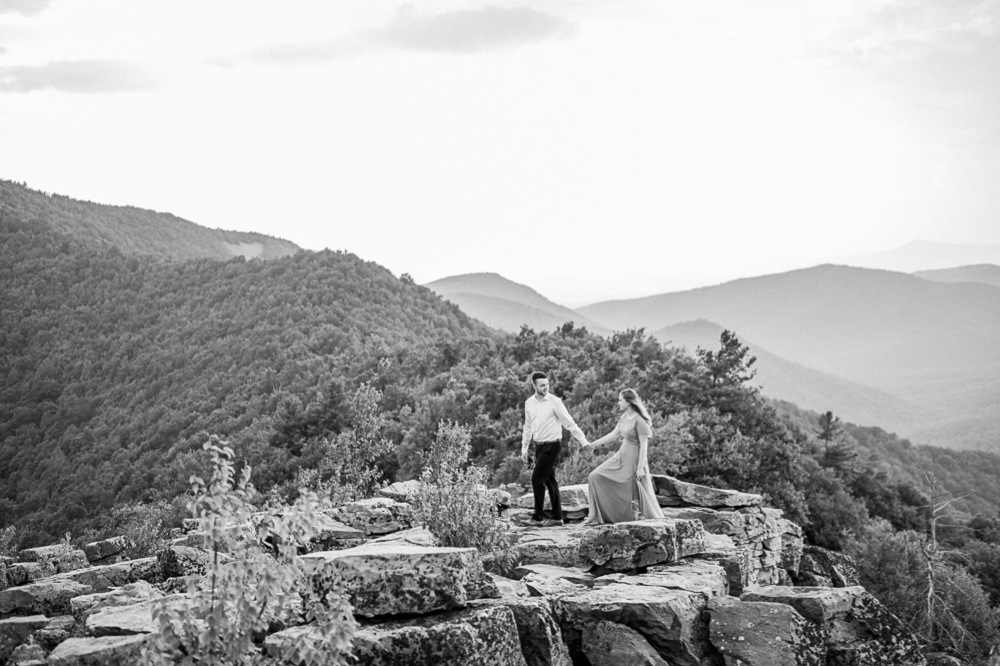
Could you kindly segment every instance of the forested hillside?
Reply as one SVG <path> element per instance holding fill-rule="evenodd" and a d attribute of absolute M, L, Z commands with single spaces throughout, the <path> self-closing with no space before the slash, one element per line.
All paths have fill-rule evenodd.
<path fill-rule="evenodd" d="M 300 250 L 294 243 L 262 234 L 207 228 L 168 213 L 161 213 L 130 206 L 113 206 L 78 200 L 57 194 L 49 194 L 30 189 L 26 185 L 0 179 L 0 220 L 8 219 L 43 224 L 63 235 L 66 242 L 88 245 L 92 242 L 114 247 L 127 254 L 145 254 L 178 260 L 208 258 L 224 260 L 237 256 L 268 259 L 291 255 Z"/>
<path fill-rule="evenodd" d="M 485 337 L 488 330 L 424 288 L 396 278 L 385 269 L 342 252 L 301 253 L 269 261 L 235 259 L 172 262 L 149 256 L 130 256 L 100 243 L 71 242 L 38 220 L 22 221 L 7 213 L 0 228 L 0 524 L 15 522 L 45 539 L 92 523 L 115 503 L 174 496 L 187 485 L 186 463 L 202 443 L 201 433 L 241 434 L 240 441 L 267 447 L 273 419 L 311 401 L 332 376 L 353 382 L 360 360 L 385 354 L 400 346 Z"/>

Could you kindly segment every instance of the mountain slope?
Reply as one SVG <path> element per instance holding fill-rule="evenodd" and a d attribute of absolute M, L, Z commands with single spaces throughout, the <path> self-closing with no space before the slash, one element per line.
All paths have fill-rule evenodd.
<path fill-rule="evenodd" d="M 1000 266 L 992 264 L 976 264 L 978 265 L 962 266 L 953 268 L 913 272 L 915 276 L 934 281 L 950 283 L 961 282 L 977 282 L 1000 287 Z"/>
<path fill-rule="evenodd" d="M 49 195 L 10 181 L 0 180 L 0 217 L 47 224 L 52 230 L 64 235 L 66 240 L 78 243 L 95 242 L 115 247 L 125 253 L 153 255 L 175 260 L 208 258 L 225 260 L 235 257 L 271 259 L 290 255 L 301 250 L 294 243 L 262 234 L 209 229 L 167 213 L 160 213 L 134 207 L 112 206 L 77 200 L 57 194 Z"/>
<path fill-rule="evenodd" d="M 913 431 L 917 424 L 929 422 L 933 417 L 918 405 L 900 399 L 884 391 L 846 380 L 787 360 L 740 336 L 741 341 L 758 360 L 754 366 L 757 372 L 752 384 L 759 386 L 765 396 L 793 403 L 804 409 L 820 412 L 832 411 L 845 420 L 861 425 L 876 425 L 890 430 L 906 432 Z M 652 335 L 663 343 L 686 348 L 692 353 L 698 348 L 717 350 L 723 327 L 705 320 L 677 324 L 655 331 Z"/>
<path fill-rule="evenodd" d="M 489 337 L 493 333 L 427 289 L 396 278 L 384 268 L 346 253 L 306 252 L 268 261 L 202 259 L 180 262 L 126 254 L 102 244 L 69 242 L 40 221 L 0 221 L 0 449 L 0 525 L 17 521 L 49 536 L 95 521 L 116 503 L 174 497 L 184 489 L 207 432 L 227 438 L 266 475 L 256 479 L 264 488 L 295 472 L 294 454 L 268 443 L 276 423 L 293 423 L 311 402 L 332 400 L 331 386 L 366 378 L 377 358 L 394 350 Z"/>
<path fill-rule="evenodd" d="M 583 314 L 616 329 L 641 326 L 653 330 L 699 318 L 717 322 L 788 360 L 865 385 L 877 388 L 926 408 L 932 414 L 940 412 L 947 414 L 936 425 L 944 427 L 952 420 L 978 416 L 1000 422 L 995 406 L 1000 398 L 1000 291 L 991 285 L 968 283 L 945 284 L 895 272 L 826 265 L 791 272 L 739 280 L 716 286 L 638 299 L 600 303 L 580 309 Z M 984 434 L 976 446 L 992 445 Z"/>
<path fill-rule="evenodd" d="M 516 333 L 524 324 L 536 330 L 550 330 L 570 321 L 599 335 L 608 335 L 611 331 L 575 311 L 552 302 L 530 287 L 514 282 L 495 273 L 474 273 L 444 278 L 424 285 L 456 304 L 466 313 L 495 328 Z"/>

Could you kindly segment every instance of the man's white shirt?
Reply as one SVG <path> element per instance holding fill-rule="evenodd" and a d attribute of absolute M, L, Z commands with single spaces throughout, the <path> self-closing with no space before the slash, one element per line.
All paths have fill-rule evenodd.
<path fill-rule="evenodd" d="M 561 399 L 550 393 L 540 400 L 535 393 L 525 401 L 525 417 L 522 438 L 522 456 L 527 454 L 531 441 L 542 442 L 561 440 L 562 436 L 562 428 L 566 428 L 580 444 L 587 444 L 587 438 L 569 414 Z"/>

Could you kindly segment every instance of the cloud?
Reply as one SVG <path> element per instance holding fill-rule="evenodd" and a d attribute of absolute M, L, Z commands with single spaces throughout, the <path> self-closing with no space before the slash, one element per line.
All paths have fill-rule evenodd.
<path fill-rule="evenodd" d="M 576 26 L 561 17 L 524 6 L 512 8 L 489 6 L 473 10 L 459 10 L 436 13 L 419 13 L 411 6 L 403 6 L 384 29 L 373 35 L 373 39 L 388 46 L 408 50 L 465 54 L 493 50 L 515 48 L 526 44 L 573 35 Z"/>
<path fill-rule="evenodd" d="M 36 14 L 48 8 L 51 0 L 0 0 L 0 14 L 7 13 L 16 13 L 28 16 Z"/>
<path fill-rule="evenodd" d="M 77 61 L 57 61 L 35 66 L 16 66 L 0 67 L 0 92 L 24 93 L 41 90 L 53 90 L 76 93 L 109 93 L 143 91 L 159 87 L 160 81 L 152 72 L 132 63 L 104 60 L 81 60 Z"/>
<path fill-rule="evenodd" d="M 459 54 L 467 54 L 510 49 L 547 40 L 570 37 L 576 33 L 576 24 L 559 16 L 525 6 L 508 8 L 490 5 L 481 8 L 436 12 L 419 12 L 411 5 L 403 5 L 387 23 L 379 28 L 360 32 L 334 40 L 310 43 L 277 44 L 256 50 L 244 57 L 221 57 L 210 60 L 215 65 L 232 66 L 244 60 L 283 64 L 331 61 L 370 52 L 398 49 L 402 50 Z"/>

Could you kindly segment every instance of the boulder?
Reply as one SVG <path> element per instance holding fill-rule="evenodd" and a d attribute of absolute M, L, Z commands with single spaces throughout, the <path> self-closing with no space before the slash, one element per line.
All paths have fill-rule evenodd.
<path fill-rule="evenodd" d="M 466 587 L 470 580 L 470 563 L 477 555 L 475 549 L 427 547 L 393 543 L 374 543 L 349 549 L 308 554 L 301 557 L 313 574 L 313 583 L 320 594 L 325 594 L 331 584 L 342 588 L 345 595 L 354 607 L 355 614 L 370 617 L 406 613 L 423 613 L 466 606 L 468 598 Z"/>
<path fill-rule="evenodd" d="M 802 528 L 797 524 L 782 517 L 778 522 L 781 536 L 781 551 L 778 566 L 792 573 L 798 573 L 804 548 L 804 536 Z"/>
<path fill-rule="evenodd" d="M 671 666 L 656 651 L 640 633 L 626 626 L 601 620 L 592 630 L 582 634 L 581 649 L 591 666 L 620 666 L 626 664 L 637 666 Z"/>
<path fill-rule="evenodd" d="M 109 605 L 96 610 L 88 615 L 84 625 L 86 633 L 91 636 L 115 636 L 156 633 L 159 627 L 152 617 L 153 605 L 159 600 L 150 600 L 132 604 L 115 606 Z"/>
<path fill-rule="evenodd" d="M 32 635 L 32 639 L 47 652 L 52 650 L 59 644 L 71 636 L 76 624 L 74 617 L 70 615 L 64 615 L 51 618 L 47 625 L 39 629 Z"/>
<path fill-rule="evenodd" d="M 517 541 L 512 548 L 515 558 L 522 563 L 533 564 L 546 564 L 564 567 L 589 568 L 589 565 L 580 558 L 580 546 L 584 533 L 589 528 L 573 525 L 564 527 L 544 528 L 518 528 L 510 535 Z"/>
<path fill-rule="evenodd" d="M 5 664 L 16 648 L 23 643 L 36 631 L 43 628 L 49 624 L 50 619 L 41 614 L 23 617 L 16 617 L 0 620 L 0 664 Z"/>
<path fill-rule="evenodd" d="M 880 602 L 859 586 L 839 588 L 766 586 L 753 588 L 744 592 L 740 599 L 748 601 L 761 601 L 781 603 L 792 607 L 800 614 L 818 627 L 826 642 L 829 664 L 848 664 L 855 666 L 890 664 L 924 664 L 918 640 Z"/>
<path fill-rule="evenodd" d="M 208 533 L 203 531 L 191 531 L 173 539 L 169 543 L 170 548 L 176 546 L 206 550 L 208 545 Z M 220 544 L 220 550 L 224 550 L 224 544 Z"/>
<path fill-rule="evenodd" d="M 662 475 L 652 475 L 652 479 L 660 504 L 666 506 L 692 506 L 714 508 L 760 506 L 763 502 L 761 495 L 745 493 L 729 490 L 717 489 L 681 481 L 673 477 Z"/>
<path fill-rule="evenodd" d="M 106 565 L 91 567 L 53 576 L 57 579 L 70 580 L 87 585 L 92 588 L 92 592 L 103 592 L 115 587 L 119 587 L 140 581 L 147 581 L 155 579 L 159 574 L 158 558 L 152 557 L 129 560 Z"/>
<path fill-rule="evenodd" d="M 523 598 L 531 596 L 529 591 L 525 585 L 519 581 L 514 580 L 495 574 L 487 572 L 487 574 L 493 581 L 502 599 Z"/>
<path fill-rule="evenodd" d="M 135 547 L 135 543 L 129 536 L 117 536 L 106 539 L 89 543 L 83 546 L 83 550 L 89 563 L 92 564 L 108 564 L 117 562 L 122 560 L 128 550 Z"/>
<path fill-rule="evenodd" d="M 705 532 L 701 523 L 695 520 L 683 520 L 664 518 L 602 525 L 586 528 L 581 540 L 579 550 L 580 558 L 590 565 L 613 571 L 625 571 L 658 564 L 670 563 L 705 550 Z"/>
<path fill-rule="evenodd" d="M 513 577 L 519 580 L 530 574 L 551 578 L 561 578 L 575 584 L 590 587 L 594 585 L 595 577 L 591 574 L 579 568 L 573 567 L 562 567 L 546 564 L 523 564 L 515 569 Z"/>
<path fill-rule="evenodd" d="M 406 481 L 396 482 L 377 490 L 376 493 L 380 496 L 399 502 L 407 502 L 410 496 L 416 493 L 420 484 L 419 480 L 414 479 Z"/>
<path fill-rule="evenodd" d="M 728 594 L 728 584 L 727 575 L 722 566 L 717 563 L 700 560 L 685 560 L 675 564 L 650 567 L 646 573 L 635 575 L 628 575 L 617 573 L 601 576 L 594 581 L 594 587 L 600 588 L 615 584 L 638 585 L 693 592 L 697 592 L 707 599 Z"/>
<path fill-rule="evenodd" d="M 143 581 L 138 581 L 113 590 L 97 593 L 84 595 L 72 599 L 70 603 L 72 614 L 76 621 L 83 624 L 91 614 L 107 607 L 131 605 L 140 602 L 161 598 L 163 594 L 151 585 Z"/>
<path fill-rule="evenodd" d="M 344 524 L 329 517 L 324 514 L 320 514 L 321 528 L 320 533 L 310 541 L 308 548 L 309 552 L 313 552 L 344 549 L 361 545 L 365 542 L 366 534 L 362 531 Z"/>
<path fill-rule="evenodd" d="M 359 500 L 335 509 L 324 511 L 324 514 L 336 521 L 359 530 L 368 536 L 386 534 L 410 528 L 411 508 L 409 504 L 382 497 Z"/>
<path fill-rule="evenodd" d="M 522 653 L 527 666 L 569 666 L 572 664 L 567 647 L 563 641 L 560 629 L 553 616 L 550 604 L 544 599 L 505 599 L 503 603 L 513 612 Z"/>
<path fill-rule="evenodd" d="M 52 564 L 55 573 L 61 573 L 71 571 L 89 566 L 86 556 L 83 551 L 72 548 L 64 544 L 53 545 L 26 549 L 19 551 L 18 558 L 21 562 L 36 562 L 42 564 Z"/>
<path fill-rule="evenodd" d="M 47 578 L 27 585 L 0 591 L 0 617 L 12 615 L 29 615 L 42 614 L 48 616 L 63 615 L 70 613 L 70 600 L 75 597 L 91 593 L 92 587 L 74 581 L 54 578 Z"/>
<path fill-rule="evenodd" d="M 712 645 L 723 655 L 727 666 L 824 666 L 826 657 L 824 640 L 816 626 L 804 618 L 792 607 L 779 603 L 742 601 L 734 597 L 725 596 L 712 599 L 706 604 L 709 616 L 709 634 Z"/>
<path fill-rule="evenodd" d="M 522 653 L 514 615 L 510 608 L 488 602 L 478 602 L 474 607 L 430 616 L 360 625 L 355 635 L 353 646 L 353 656 L 357 663 L 369 666 L 387 666 L 401 664 L 409 666 L 524 666 L 526 662 Z M 265 649 L 273 655 L 288 641 L 298 641 L 315 630 L 309 625 L 274 633 L 265 639 Z"/>
<path fill-rule="evenodd" d="M 584 516 L 589 510 L 589 498 L 588 483 L 560 487 L 560 502 L 562 511 L 571 513 L 582 512 Z M 512 507 L 520 509 L 534 509 L 534 493 L 527 493 L 512 500 Z M 547 510 L 551 510 L 551 504 L 548 494 L 546 493 L 543 507 Z"/>
<path fill-rule="evenodd" d="M 520 580 L 525 585 L 531 596 L 536 597 L 546 597 L 553 598 L 559 596 L 570 595 L 578 593 L 584 586 L 570 581 L 564 578 L 546 576 L 533 573 L 529 573 Z"/>
<path fill-rule="evenodd" d="M 55 575 L 56 571 L 55 567 L 49 562 L 17 562 L 7 566 L 6 573 L 6 586 L 14 587 L 14 586 L 25 585 Z M 5 586 L 0 585 L 2 590 Z"/>
<path fill-rule="evenodd" d="M 143 646 L 151 639 L 147 633 L 138 635 L 76 638 L 70 638 L 56 647 L 48 657 L 47 666 L 133 666 L 140 662 L 140 656 Z"/>
<path fill-rule="evenodd" d="M 624 625 L 638 632 L 668 663 L 678 666 L 700 666 L 715 653 L 708 640 L 708 627 L 701 617 L 706 605 L 705 597 L 699 593 L 637 585 L 613 584 L 608 586 L 584 591 L 577 595 L 560 597 L 552 601 L 553 609 L 575 663 L 586 657 L 583 648 L 583 635 L 594 630 L 598 622 L 607 621 Z"/>
<path fill-rule="evenodd" d="M 418 546 L 439 546 L 437 537 L 432 534 L 428 529 L 420 527 L 415 527 L 409 529 L 403 530 L 369 540 L 369 543 L 400 543 Z"/>
<path fill-rule="evenodd" d="M 232 556 L 225 553 L 216 554 L 202 549 L 182 546 L 169 546 L 156 555 L 156 566 L 158 570 L 156 574 L 156 581 L 163 581 L 170 578 L 193 575 L 205 575 L 215 557 L 218 557 L 220 562 L 232 561 Z"/>
<path fill-rule="evenodd" d="M 803 548 L 799 566 L 796 574 L 793 578 L 797 585 L 809 587 L 847 587 L 859 585 L 859 575 L 856 564 L 853 559 L 846 555 L 810 545 Z"/>

